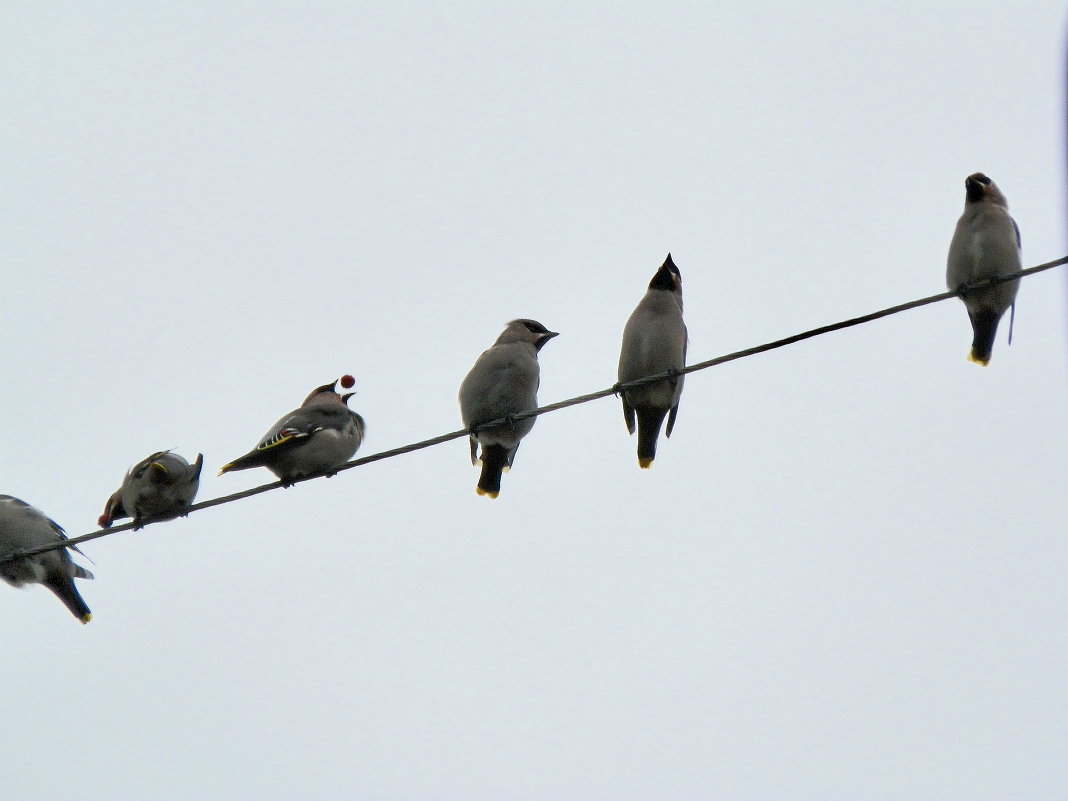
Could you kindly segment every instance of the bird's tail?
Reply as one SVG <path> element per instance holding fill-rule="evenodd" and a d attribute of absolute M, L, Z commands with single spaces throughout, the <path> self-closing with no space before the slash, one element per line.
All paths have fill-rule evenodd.
<path fill-rule="evenodd" d="M 90 610 L 76 588 L 73 579 L 68 577 L 58 577 L 46 582 L 45 586 L 57 596 L 78 620 L 84 624 L 89 622 L 92 617 Z"/>
<path fill-rule="evenodd" d="M 982 309 L 970 315 L 974 334 L 972 346 L 968 359 L 985 367 L 989 363 L 1000 317 L 999 313 L 989 309 Z"/>
<path fill-rule="evenodd" d="M 487 495 L 491 498 L 497 498 L 499 494 L 502 474 L 508 463 L 508 450 L 499 445 L 483 446 L 481 455 L 482 463 L 482 468 L 476 491 L 480 495 Z"/>
<path fill-rule="evenodd" d="M 220 476 L 228 472 L 244 470 L 264 466 L 268 459 L 262 453 L 254 451 L 236 459 L 220 468 L 218 475 Z"/>
<path fill-rule="evenodd" d="M 638 444 L 637 453 L 639 466 L 644 469 L 650 468 L 655 457 L 658 438 L 663 421 L 668 410 L 656 409 L 639 409 L 638 414 Z"/>
<path fill-rule="evenodd" d="M 243 470 L 263 466 L 269 466 L 280 451 L 286 451 L 307 441 L 318 429 L 311 428 L 307 430 L 303 430 L 291 427 L 285 427 L 269 438 L 259 444 L 255 449 L 220 468 L 218 476 L 230 471 Z"/>

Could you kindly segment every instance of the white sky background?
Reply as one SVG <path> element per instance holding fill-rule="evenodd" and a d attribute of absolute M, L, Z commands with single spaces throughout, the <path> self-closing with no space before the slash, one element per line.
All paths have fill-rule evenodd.
<path fill-rule="evenodd" d="M 1060 3 L 574 3 L 5 3 L 0 34 L 2 325 L 7 392 L 1 490 L 39 506 L 75 535 L 89 531 L 128 466 L 161 447 L 207 458 L 201 500 L 273 480 L 265 470 L 213 477 L 315 386 L 352 371 L 369 431 L 361 456 L 459 428 L 456 388 L 508 319 L 531 316 L 562 334 L 541 352 L 543 404 L 612 385 L 623 324 L 669 249 L 683 273 L 692 362 L 943 290 L 946 249 L 964 202 L 964 176 L 983 170 L 1002 187 L 1023 233 L 1025 266 L 1064 256 L 1064 9 Z M 675 429 L 650 472 L 640 471 L 615 398 L 541 417 L 494 502 L 477 496 L 464 440 L 86 545 L 97 581 L 79 583 L 95 619 L 83 628 L 46 589 L 0 590 L 3 795 L 20 799 L 944 799 L 1063 799 L 1068 773 L 1065 303 L 1063 267 L 1022 283 L 1012 348 L 1004 324 L 987 370 L 965 361 L 972 334 L 962 304 L 949 301 L 691 376 Z"/>

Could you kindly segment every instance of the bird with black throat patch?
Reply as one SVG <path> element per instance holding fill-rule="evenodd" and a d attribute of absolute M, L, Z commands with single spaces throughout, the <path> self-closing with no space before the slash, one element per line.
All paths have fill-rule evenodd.
<path fill-rule="evenodd" d="M 502 473 L 511 467 L 521 440 L 533 429 L 535 418 L 511 419 L 511 415 L 536 409 L 540 375 L 538 355 L 542 347 L 559 333 L 550 331 L 542 323 L 529 319 L 518 319 L 510 322 L 491 347 L 482 353 L 463 381 L 459 391 L 459 402 L 463 424 L 470 432 L 471 464 L 483 463 L 476 489 L 477 494 L 495 498 L 499 496 Z M 484 425 L 498 420 L 506 422 L 493 426 Z M 476 453 L 481 445 L 481 455 Z"/>
<path fill-rule="evenodd" d="M 1015 220 L 1010 216 L 1005 196 L 991 179 L 982 173 L 974 173 L 965 179 L 966 196 L 964 212 L 957 223 L 947 257 L 947 288 L 960 295 L 967 309 L 973 331 L 973 340 L 968 359 L 985 367 L 989 363 L 999 323 L 1006 310 L 1011 309 L 1008 341 L 1011 345 L 1015 300 L 1019 285 L 1019 278 L 969 290 L 971 284 L 1022 270 L 1020 232 Z"/>
<path fill-rule="evenodd" d="M 682 282 L 681 274 L 670 253 L 651 279 L 646 292 L 626 323 L 624 330 L 617 375 L 620 385 L 658 374 L 680 371 L 685 365 L 688 336 L 683 317 Z M 667 420 L 665 435 L 670 437 L 676 420 L 684 381 L 684 375 L 674 375 L 636 386 L 619 388 L 625 422 L 630 434 L 638 433 L 637 455 L 639 467 L 649 469 L 654 461 L 660 431 L 666 416 Z"/>

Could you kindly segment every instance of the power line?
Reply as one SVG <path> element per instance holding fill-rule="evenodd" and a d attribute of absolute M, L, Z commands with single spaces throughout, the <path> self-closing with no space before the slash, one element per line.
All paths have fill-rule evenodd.
<path fill-rule="evenodd" d="M 949 291 L 893 306 L 861 316 L 816 328 L 773 341 L 686 366 L 682 369 L 655 374 L 587 394 L 578 396 L 483 424 L 479 428 L 487 428 L 544 414 L 617 394 L 622 390 L 677 377 L 776 349 L 810 338 L 866 323 L 909 310 L 960 296 L 965 292 L 1007 282 L 1067 264 L 1068 255 L 1059 259 L 1005 275 L 977 282 L 959 291 Z M 288 485 L 321 478 L 378 461 L 417 451 L 467 436 L 471 433 L 464 429 L 352 460 L 330 471 L 293 480 Z M 0 559 L 6 561 L 75 545 L 120 532 L 135 529 L 131 522 L 45 545 L 19 551 Z M 197 503 L 188 508 L 188 513 L 236 501 L 286 486 L 280 480 L 238 492 Z M 166 521 L 141 520 L 140 527 Z"/>

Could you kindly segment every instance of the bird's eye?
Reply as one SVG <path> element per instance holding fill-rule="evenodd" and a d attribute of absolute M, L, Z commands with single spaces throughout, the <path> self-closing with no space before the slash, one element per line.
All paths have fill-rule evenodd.
<path fill-rule="evenodd" d="M 977 177 L 978 181 L 984 185 L 990 185 L 992 182 L 990 178 L 984 175 Z"/>

